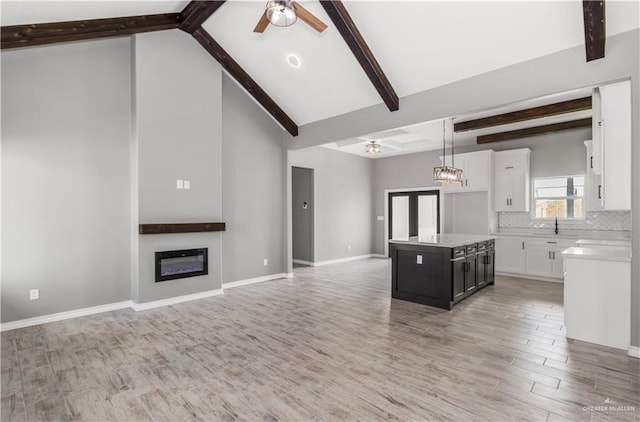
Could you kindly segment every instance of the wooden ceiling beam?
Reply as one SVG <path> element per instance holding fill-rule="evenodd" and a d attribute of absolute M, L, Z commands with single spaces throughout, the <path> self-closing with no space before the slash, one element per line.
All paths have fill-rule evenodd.
<path fill-rule="evenodd" d="M 605 57 L 606 28 L 605 19 L 605 0 L 599 0 L 593 1 L 591 0 L 583 0 L 583 14 L 586 57 L 587 62 Z"/>
<path fill-rule="evenodd" d="M 182 16 L 178 13 L 147 15 L 113 18 L 86 20 L 7 26 L 1 28 L 0 49 L 7 49 L 49 44 L 128 35 L 145 32 L 173 29 L 180 27 Z"/>
<path fill-rule="evenodd" d="M 321 0 L 320 2 L 323 7 L 340 33 L 387 106 L 391 112 L 399 109 L 399 101 L 398 97 L 390 83 L 346 9 L 343 3 L 339 0 Z"/>
<path fill-rule="evenodd" d="M 193 0 L 187 5 L 181 13 L 182 18 L 182 22 L 180 26 L 180 29 L 191 34 L 196 30 L 221 6 L 225 3 L 225 0 L 217 1 L 213 1 Z"/>
<path fill-rule="evenodd" d="M 191 34 L 222 66 L 225 70 L 249 92 L 254 98 L 260 104 L 293 136 L 298 136 L 298 126 L 275 102 L 242 68 L 210 35 L 204 28 L 200 27 Z"/>
<path fill-rule="evenodd" d="M 544 134 L 567 130 L 582 128 L 591 128 L 592 124 L 592 118 L 584 118 L 586 119 L 581 119 L 533 127 L 510 131 L 478 136 L 477 139 L 477 144 L 482 144 L 494 142 L 518 139 Z"/>
<path fill-rule="evenodd" d="M 592 98 L 590 96 L 581 98 L 520 110 L 488 117 L 454 123 L 454 132 L 461 132 L 508 124 L 574 112 L 588 110 L 592 109 Z"/>

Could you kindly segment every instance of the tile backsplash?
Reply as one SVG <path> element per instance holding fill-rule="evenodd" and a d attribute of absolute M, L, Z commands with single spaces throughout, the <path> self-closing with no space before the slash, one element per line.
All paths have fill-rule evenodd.
<path fill-rule="evenodd" d="M 562 229 L 569 230 L 592 230 L 615 231 L 631 231 L 632 220 L 630 211 L 593 211 L 587 213 L 585 220 L 559 220 L 559 225 Z M 533 220 L 529 212 L 498 212 L 498 227 L 503 228 L 550 229 L 555 227 L 555 220 Z"/>

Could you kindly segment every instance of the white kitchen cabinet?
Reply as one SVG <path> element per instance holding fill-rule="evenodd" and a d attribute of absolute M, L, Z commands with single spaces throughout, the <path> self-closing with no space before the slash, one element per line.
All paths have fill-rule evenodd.
<path fill-rule="evenodd" d="M 458 154 L 454 154 L 454 166 L 463 170 L 463 180 L 462 184 L 447 184 L 443 186 L 444 190 L 450 192 L 481 191 L 487 191 L 491 190 L 493 177 L 493 160 L 494 150 L 486 150 L 477 152 Z M 451 156 L 446 156 L 447 165 L 451 165 Z"/>
<path fill-rule="evenodd" d="M 586 185 L 585 189 L 586 211 L 601 211 L 604 209 L 601 202 L 601 192 L 602 188 L 601 183 L 601 179 L 599 175 L 595 173 L 594 168 L 593 141 L 589 140 L 584 142 L 587 151 L 586 158 Z"/>
<path fill-rule="evenodd" d="M 562 251 L 576 244 L 573 242 L 564 241 L 536 240 L 525 241 L 526 269 L 525 274 L 541 277 L 563 279 L 563 262 Z"/>
<path fill-rule="evenodd" d="M 595 90 L 593 108 L 593 150 L 594 172 L 601 176 L 601 203 L 604 210 L 630 210 L 631 192 L 631 85 L 629 80 L 602 86 Z"/>
<path fill-rule="evenodd" d="M 497 152 L 494 157 L 495 179 L 495 211 L 513 211 L 528 212 L 530 208 L 530 149 L 524 148 Z"/>
<path fill-rule="evenodd" d="M 525 260 L 525 241 L 519 238 L 503 237 L 497 237 L 495 244 L 495 270 L 501 272 L 522 274 L 526 271 Z"/>

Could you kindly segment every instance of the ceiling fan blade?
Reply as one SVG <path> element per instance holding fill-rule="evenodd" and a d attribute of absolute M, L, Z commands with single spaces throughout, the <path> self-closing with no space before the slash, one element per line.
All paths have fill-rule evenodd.
<path fill-rule="evenodd" d="M 328 26 L 312 14 L 301 5 L 294 1 L 292 4 L 295 10 L 297 17 L 309 25 L 314 29 L 319 32 L 323 32 Z"/>
<path fill-rule="evenodd" d="M 266 14 L 266 10 L 265 10 L 256 26 L 255 27 L 253 31 L 254 32 L 259 33 L 263 33 L 267 27 L 270 22 L 269 21 Z"/>

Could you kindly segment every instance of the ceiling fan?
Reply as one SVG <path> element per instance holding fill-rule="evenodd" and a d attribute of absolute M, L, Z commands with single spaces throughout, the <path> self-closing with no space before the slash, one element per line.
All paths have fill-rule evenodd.
<path fill-rule="evenodd" d="M 263 33 L 267 27 L 269 23 L 274 25 L 283 27 L 292 25 L 299 18 L 318 32 L 323 32 L 328 26 L 312 14 L 297 2 L 290 0 L 269 0 L 266 5 L 265 10 L 253 32 L 259 33 Z"/>

